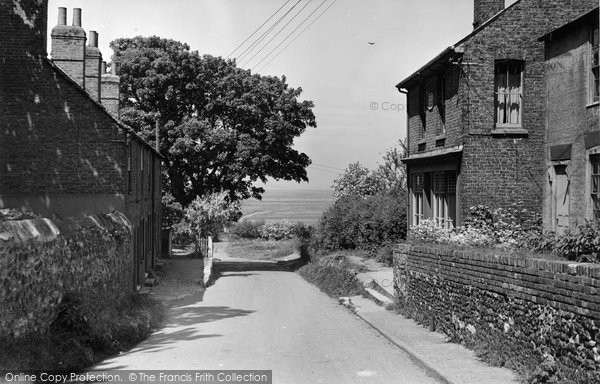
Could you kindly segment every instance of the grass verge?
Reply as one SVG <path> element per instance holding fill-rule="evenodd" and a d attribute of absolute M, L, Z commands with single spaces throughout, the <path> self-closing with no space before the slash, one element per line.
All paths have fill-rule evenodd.
<path fill-rule="evenodd" d="M 240 240 L 230 241 L 227 246 L 226 251 L 231 258 L 237 258 L 251 260 L 272 260 L 290 255 L 298 251 L 298 240 L 282 240 L 278 241 L 255 239 L 253 240 Z"/>
<path fill-rule="evenodd" d="M 366 294 L 365 290 L 361 283 L 355 278 L 358 273 L 363 272 L 347 261 L 346 256 L 351 254 L 351 252 L 337 252 L 319 258 L 299 269 L 298 272 L 306 281 L 316 286 L 323 292 L 336 299 L 343 296 L 353 296 Z"/>
<path fill-rule="evenodd" d="M 59 313 L 48 332 L 44 334 L 33 334 L 17 340 L 0 340 L 0 371 L 6 370 L 43 371 L 78 372 L 110 356 L 129 349 L 144 339 L 154 330 L 162 325 L 166 317 L 166 311 L 161 302 L 143 295 L 136 294 L 131 296 L 127 302 L 102 312 L 90 314 L 83 313 L 81 305 L 76 298 L 66 298 L 61 305 Z M 93 322 L 88 320 L 94 315 Z"/>

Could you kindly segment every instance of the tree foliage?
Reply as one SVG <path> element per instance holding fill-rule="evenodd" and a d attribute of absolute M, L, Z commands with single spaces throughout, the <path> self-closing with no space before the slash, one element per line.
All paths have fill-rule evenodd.
<path fill-rule="evenodd" d="M 334 196 L 337 199 L 344 197 L 360 197 L 364 198 L 382 193 L 396 193 L 406 187 L 406 169 L 401 160 L 405 157 L 406 151 L 405 142 L 399 141 L 398 145 L 387 150 L 383 158 L 383 164 L 379 164 L 375 170 L 371 170 L 359 162 L 349 164 L 345 171 L 339 177 L 335 179 L 333 184 Z"/>
<path fill-rule="evenodd" d="M 334 190 L 334 198 L 339 199 L 345 197 L 363 197 L 372 196 L 384 190 L 385 188 L 385 184 L 379 174 L 370 170 L 370 169 L 359 162 L 355 162 L 348 165 L 343 174 L 334 180 L 333 188 Z"/>
<path fill-rule="evenodd" d="M 241 216 L 240 204 L 236 202 L 232 203 L 228 201 L 227 194 L 223 192 L 221 193 L 214 193 L 204 197 L 198 197 L 191 202 L 185 210 L 183 219 L 178 225 L 178 231 L 187 232 L 194 241 L 198 242 L 203 238 L 210 236 L 216 237 L 226 224 L 237 221 Z"/>
<path fill-rule="evenodd" d="M 319 243 L 320 247 L 327 250 L 352 249 L 360 249 L 373 251 L 382 246 L 400 241 L 406 238 L 407 227 L 406 214 L 406 193 L 402 191 L 397 194 L 380 194 L 364 198 L 359 196 L 346 196 L 339 199 L 323 214 L 320 224 Z"/>
<path fill-rule="evenodd" d="M 155 126 L 160 128 L 160 151 L 168 157 L 165 179 L 165 187 L 181 205 L 187 206 L 197 196 L 206 196 L 219 191 L 226 191 L 228 200 L 235 201 L 251 197 L 259 198 L 265 190 L 253 184 L 258 181 L 266 182 L 268 177 L 286 180 L 307 181 L 306 167 L 311 163 L 308 156 L 293 149 L 293 140 L 304 132 L 307 127 L 316 127 L 312 101 L 299 101 L 302 89 L 289 87 L 285 77 L 262 76 L 237 67 L 234 61 L 208 55 L 201 56 L 183 43 L 154 36 L 117 39 L 110 44 L 114 52 L 113 60 L 120 64 L 121 118 L 149 142 L 155 142 Z"/>

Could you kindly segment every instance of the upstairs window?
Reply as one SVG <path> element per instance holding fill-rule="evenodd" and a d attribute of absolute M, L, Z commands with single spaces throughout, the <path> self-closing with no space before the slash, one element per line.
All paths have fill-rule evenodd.
<path fill-rule="evenodd" d="M 438 133 L 442 134 L 446 132 L 446 126 L 445 128 L 446 118 L 446 101 L 445 103 L 446 95 L 446 78 L 443 74 L 439 75 L 437 80 L 438 86 L 438 108 L 441 122 L 440 129 Z"/>
<path fill-rule="evenodd" d="M 590 72 L 590 103 L 595 103 L 600 101 L 600 87 L 599 83 L 600 75 L 599 71 L 600 69 L 599 44 L 599 25 L 594 25 L 591 30 L 590 40 L 591 44 Z"/>
<path fill-rule="evenodd" d="M 426 124 L 427 100 L 427 95 L 425 87 L 422 84 L 419 89 L 419 112 L 421 123 L 421 127 L 420 138 L 424 137 L 427 128 Z"/>
<path fill-rule="evenodd" d="M 507 60 L 496 63 L 495 72 L 495 104 L 496 126 L 506 126 L 521 127 L 523 88 L 523 61 Z"/>

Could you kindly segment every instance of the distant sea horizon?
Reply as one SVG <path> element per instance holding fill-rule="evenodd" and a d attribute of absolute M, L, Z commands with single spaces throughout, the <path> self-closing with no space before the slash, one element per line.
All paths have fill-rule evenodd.
<path fill-rule="evenodd" d="M 329 189 L 267 189 L 263 195 L 262 200 L 252 199 L 247 200 L 242 203 L 242 211 L 243 215 L 241 220 L 250 220 L 255 221 L 266 220 L 282 220 L 299 221 L 309 225 L 316 225 L 324 212 L 334 203 L 333 190 Z"/>

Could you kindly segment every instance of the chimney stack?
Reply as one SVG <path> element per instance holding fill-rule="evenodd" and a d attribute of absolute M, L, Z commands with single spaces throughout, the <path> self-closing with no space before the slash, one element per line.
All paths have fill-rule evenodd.
<path fill-rule="evenodd" d="M 474 0 L 474 20 L 473 25 L 474 29 L 478 28 L 494 16 L 500 12 L 505 9 L 505 0 Z"/>
<path fill-rule="evenodd" d="M 58 24 L 52 30 L 51 36 L 52 40 L 51 49 L 52 61 L 58 66 L 84 89 L 85 87 L 85 72 L 86 36 L 85 32 L 81 26 L 81 9 L 77 8 L 73 9 L 73 26 L 66 26 L 66 8 L 59 8 L 59 15 Z"/>
<path fill-rule="evenodd" d="M 115 118 L 119 119 L 119 102 L 120 92 L 119 88 L 120 84 L 120 79 L 118 75 L 118 65 L 115 61 L 110 64 L 111 69 L 111 73 L 103 73 L 101 77 L 101 103 Z M 105 70 L 106 64 L 104 63 L 103 67 Z"/>
<path fill-rule="evenodd" d="M 102 56 L 100 51 L 98 48 L 98 33 L 95 31 L 89 31 L 89 42 L 85 52 L 85 89 L 93 99 L 99 102 L 101 101 L 101 97 L 100 93 L 101 89 L 101 76 Z"/>

